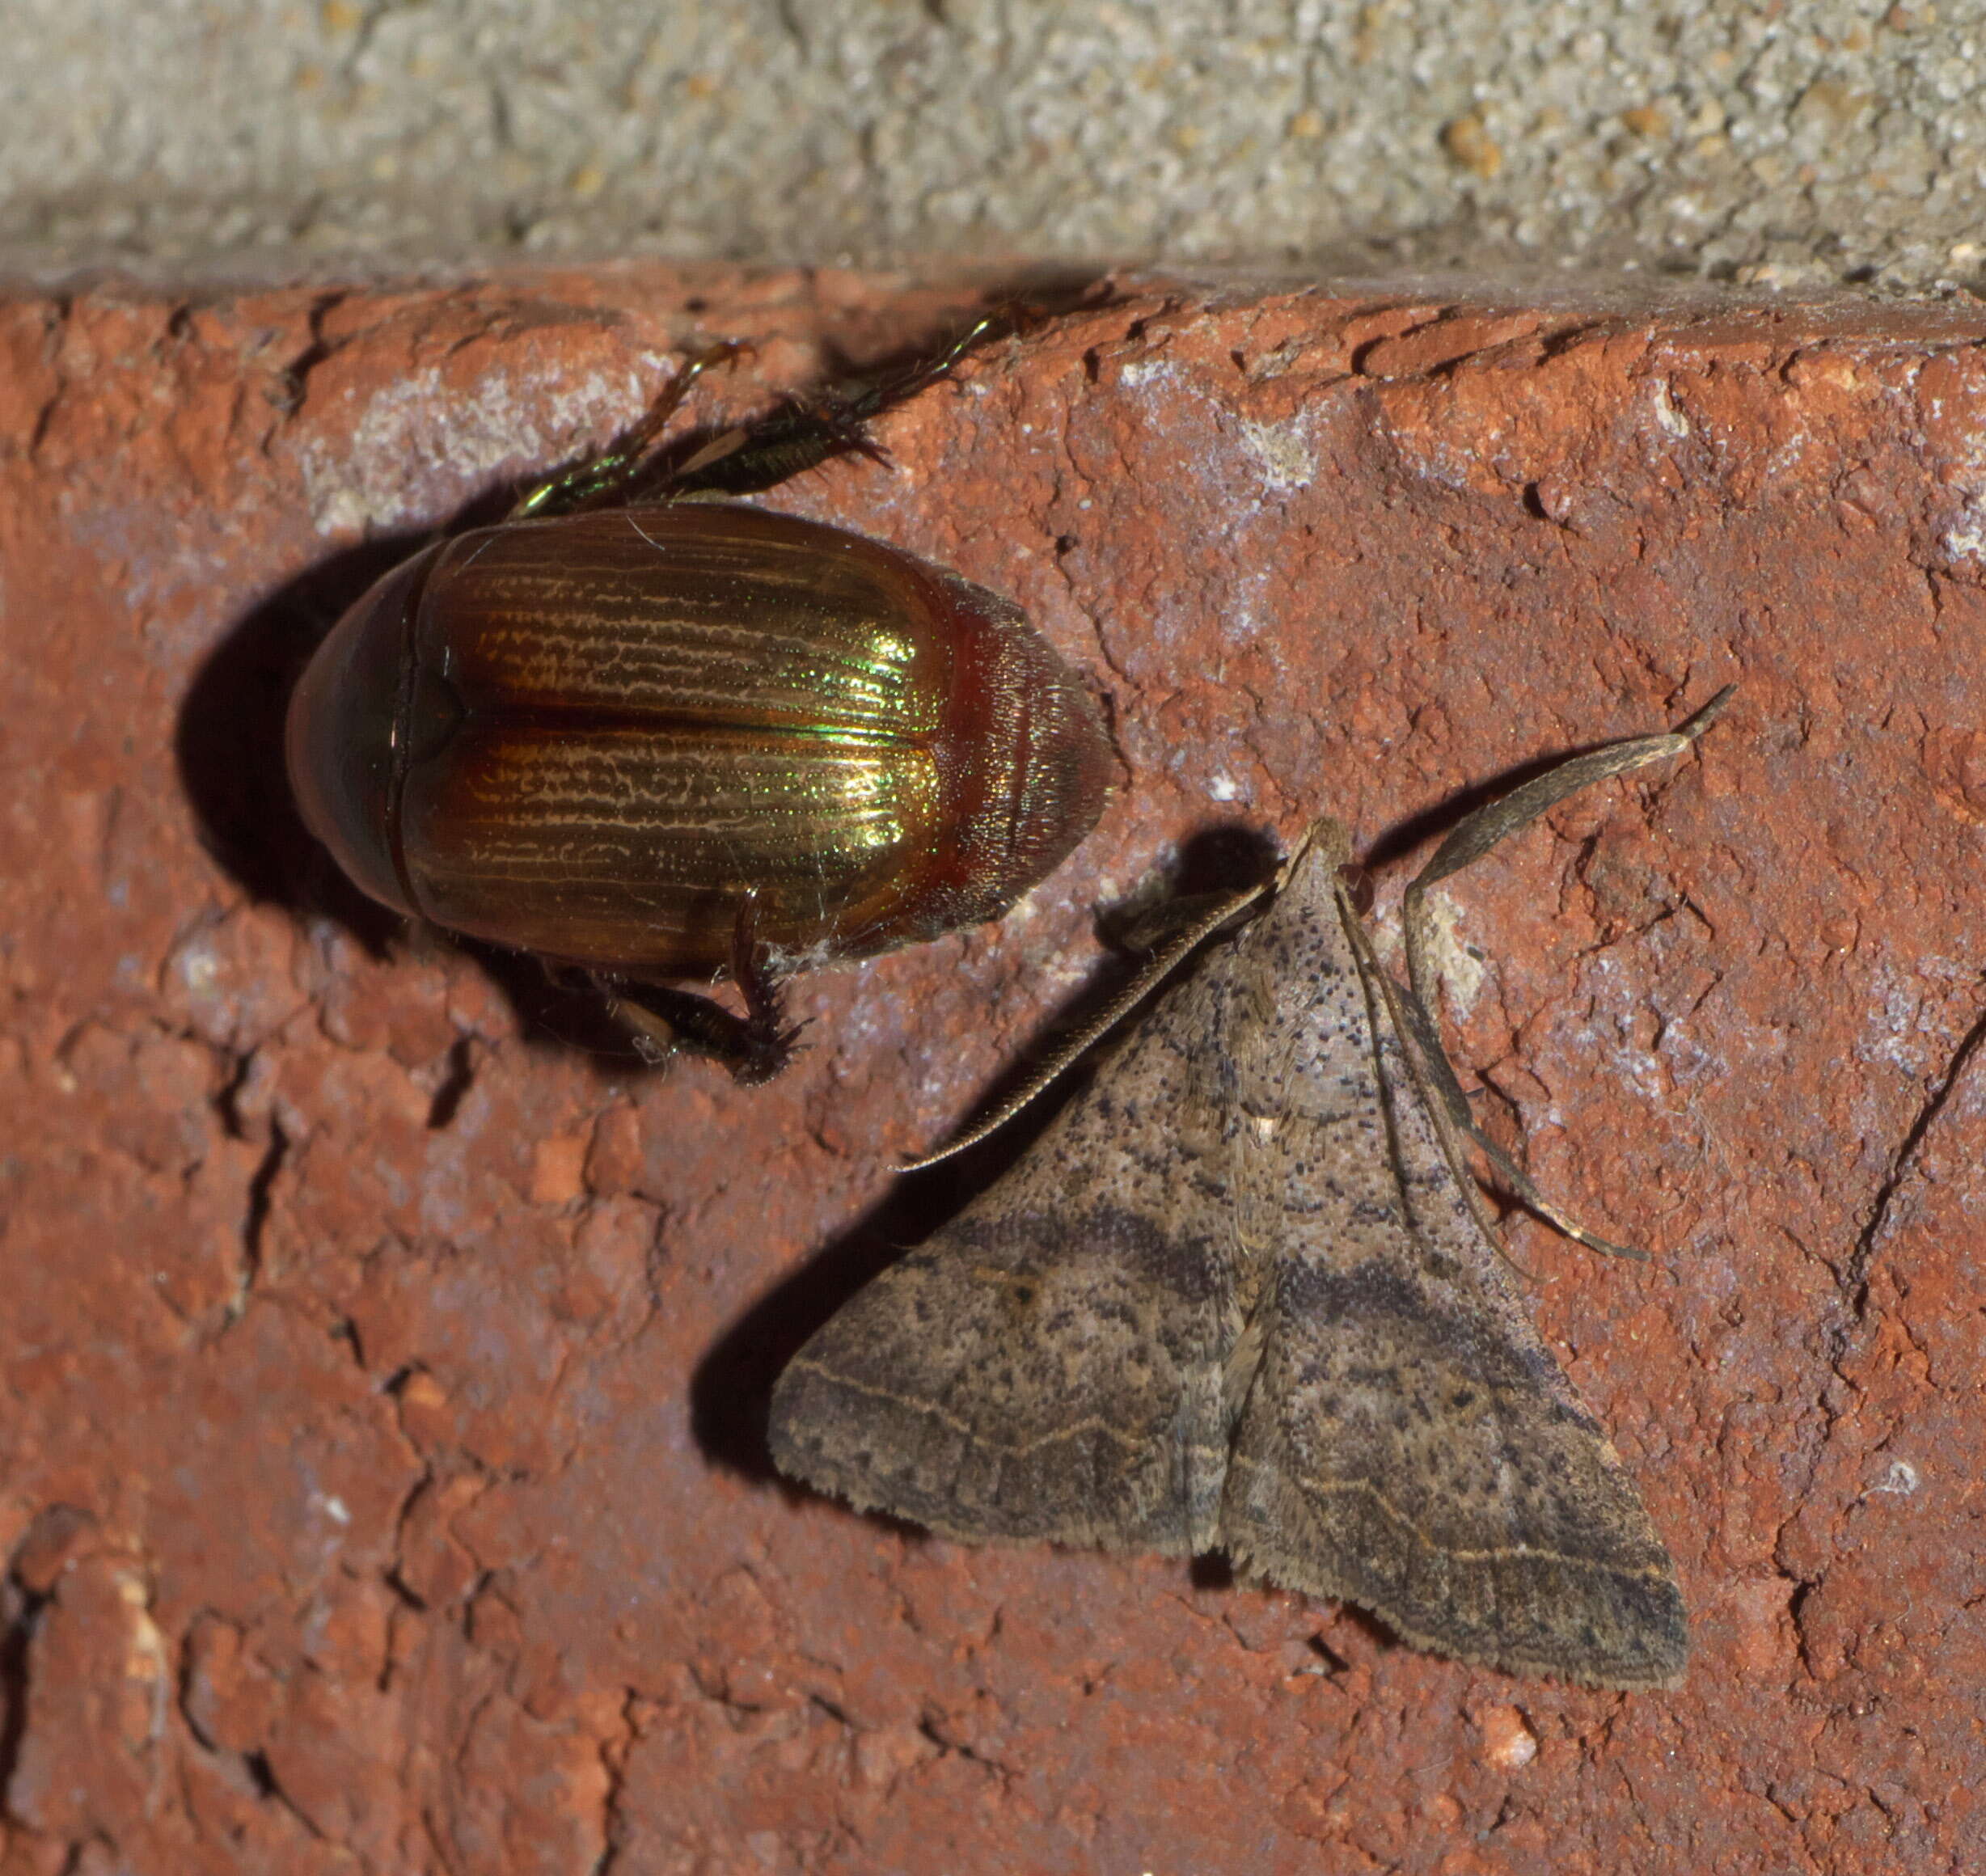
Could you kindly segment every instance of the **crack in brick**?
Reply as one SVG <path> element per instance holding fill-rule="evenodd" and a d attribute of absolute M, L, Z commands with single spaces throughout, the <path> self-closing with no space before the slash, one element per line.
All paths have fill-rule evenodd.
<path fill-rule="evenodd" d="M 1856 1325 L 1866 1317 L 1869 1301 L 1868 1282 L 1879 1241 L 1896 1195 L 1908 1175 L 1926 1135 L 1947 1104 L 1986 1037 L 1986 1013 L 1981 1013 L 1961 1040 L 1942 1075 L 1935 1081 L 1909 1126 L 1875 1195 L 1866 1220 L 1840 1278 L 1840 1290 L 1852 1308 Z M 1830 1332 L 1832 1359 L 1837 1367 L 1853 1329 L 1848 1323 L 1837 1323 Z"/>
<path fill-rule="evenodd" d="M 629 1826 L 622 1814 L 626 1794 L 628 1760 L 639 1735 L 639 1709 L 643 1699 L 638 1688 L 630 1684 L 623 1688 L 617 1729 L 599 1739 L 598 1749 L 606 1781 L 599 1809 L 602 1848 L 588 1876 L 609 1876 L 627 1844 Z"/>

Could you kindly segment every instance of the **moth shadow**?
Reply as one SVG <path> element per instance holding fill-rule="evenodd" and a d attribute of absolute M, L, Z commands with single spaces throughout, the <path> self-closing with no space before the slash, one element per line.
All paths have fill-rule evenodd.
<path fill-rule="evenodd" d="M 1240 1574 L 1225 1551 L 1214 1551 L 1199 1554 L 1186 1561 L 1185 1573 L 1191 1588 L 1202 1595 L 1223 1595 L 1232 1593 L 1300 1596 L 1306 1606 L 1337 1626 L 1356 1632 L 1363 1637 L 1368 1652 L 1412 1651 L 1381 1618 L 1350 1602 L 1329 1603 L 1304 1592 L 1292 1591 Z M 1352 1662 L 1318 1634 L 1312 1635 L 1306 1646 L 1325 1663 L 1325 1670 L 1334 1675 L 1349 1669 Z"/>
<path fill-rule="evenodd" d="M 813 1494 L 787 1482 L 773 1465 L 767 1442 L 770 1400 L 778 1378 L 805 1342 L 873 1278 L 955 1218 L 1020 1160 L 1088 1078 L 1089 1057 L 1071 1065 L 1047 1090 L 986 1139 L 928 1169 L 904 1173 L 850 1231 L 750 1307 L 699 1362 L 691 1384 L 692 1434 L 712 1464 L 759 1483 L 778 1485 L 795 1498 Z M 1221 824 L 1185 842 L 1169 875 L 1177 898 L 1232 890 L 1261 880 L 1276 862 L 1274 851 L 1257 829 Z M 974 1112 L 991 1112 L 1032 1078 L 1037 1059 L 1053 1050 L 1056 1037 L 1105 1006 L 1137 972 L 1138 956 L 1117 953 L 1044 1025 L 1035 1043 L 985 1090 Z M 1104 931 L 1151 923 L 1151 907 L 1135 899 L 1098 915 Z M 1134 1012 L 1113 1034 L 1124 1033 L 1139 1020 Z"/>

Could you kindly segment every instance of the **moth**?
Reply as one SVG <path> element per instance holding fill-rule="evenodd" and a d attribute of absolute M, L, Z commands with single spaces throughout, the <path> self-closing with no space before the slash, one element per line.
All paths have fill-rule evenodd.
<path fill-rule="evenodd" d="M 1671 1560 L 1621 1460 L 1528 1320 L 1464 1152 L 1473 1138 L 1518 1197 L 1586 1243 L 1613 1249 L 1563 1218 L 1477 1130 L 1430 1016 L 1430 889 L 1580 787 L 1685 751 L 1729 700 L 1728 689 L 1675 731 L 1610 745 L 1564 762 L 1460 822 L 1407 893 L 1403 915 L 1410 989 L 1382 970 L 1345 881 L 1349 839 L 1335 820 L 1316 820 L 1272 886 L 1218 906 L 1154 962 L 1155 977 L 1259 897 L 1267 906 L 1117 1047 L 1020 1161 L 949 1224 L 860 1292 L 809 1339 L 782 1375 L 771 1401 L 770 1448 L 781 1471 L 821 1489 L 962 1540 L 1031 1540 L 1180 1555 L 1226 1550 L 1244 1574 L 1366 1608 L 1410 1645 L 1506 1671 L 1625 1689 L 1676 1685 L 1688 1655 L 1686 1613 Z"/>

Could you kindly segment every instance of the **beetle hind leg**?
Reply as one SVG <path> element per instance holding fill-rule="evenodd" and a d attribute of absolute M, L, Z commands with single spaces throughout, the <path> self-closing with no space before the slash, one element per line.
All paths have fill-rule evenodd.
<path fill-rule="evenodd" d="M 648 473 L 661 434 L 698 378 L 712 367 L 729 361 L 750 348 L 729 340 L 692 354 L 665 387 L 644 417 L 608 449 L 534 485 L 520 496 L 508 518 L 512 521 L 581 511 L 623 497 Z"/>
<path fill-rule="evenodd" d="M 797 399 L 760 421 L 716 437 L 684 463 L 654 492 L 654 500 L 714 499 L 759 492 L 836 457 L 857 454 L 886 467 L 889 455 L 867 433 L 868 420 L 949 374 L 967 353 L 991 334 L 1012 325 L 1011 315 L 993 315 L 978 319 L 932 356 L 876 381 L 840 401 L 823 397 Z"/>
<path fill-rule="evenodd" d="M 742 1061 L 733 1066 L 733 1076 L 747 1085 L 760 1084 L 781 1071 L 791 1060 L 805 1024 L 786 1025 L 781 981 L 772 964 L 770 949 L 758 936 L 758 894 L 748 891 L 740 907 L 733 934 L 733 974 L 747 1008 L 742 1029 L 746 1053 Z"/>
<path fill-rule="evenodd" d="M 781 985 L 768 949 L 757 936 L 757 895 L 748 894 L 740 907 L 733 936 L 732 974 L 746 1008 L 742 1016 L 702 993 L 595 974 L 595 981 L 608 998 L 615 1015 L 628 1026 L 643 1056 L 658 1065 L 679 1052 L 695 1054 L 721 1063 L 742 1085 L 755 1086 L 773 1079 L 790 1063 L 805 1024 L 786 1024 Z"/>
<path fill-rule="evenodd" d="M 652 1066 L 660 1067 L 677 1054 L 695 1055 L 721 1063 L 742 1086 L 758 1085 L 776 1075 L 791 1059 L 798 1029 L 780 1027 L 775 1016 L 769 1025 L 751 1014 L 742 1016 L 708 995 L 671 987 L 647 985 L 598 974 L 595 980 L 617 1019 L 630 1030 L 639 1053 Z"/>

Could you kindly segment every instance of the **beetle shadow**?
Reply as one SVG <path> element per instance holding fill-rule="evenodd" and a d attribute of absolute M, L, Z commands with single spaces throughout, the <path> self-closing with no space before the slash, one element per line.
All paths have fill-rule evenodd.
<path fill-rule="evenodd" d="M 374 956 L 381 956 L 404 921 L 352 886 L 306 826 L 289 784 L 283 749 L 288 699 L 311 656 L 340 615 L 374 581 L 420 546 L 418 536 L 382 538 L 335 555 L 265 598 L 221 640 L 197 671 L 180 709 L 175 733 L 175 756 L 181 782 L 207 851 L 253 899 L 330 918 L 344 927 Z"/>
<path fill-rule="evenodd" d="M 1021 1159 L 1066 1105 L 1088 1084 L 1102 1043 L 1067 1068 L 1042 1094 L 984 1140 L 928 1168 L 904 1172 L 851 1229 L 749 1306 L 709 1349 L 692 1375 L 690 1389 L 692 1434 L 712 1464 L 760 1484 L 775 1484 L 796 1498 L 813 1494 L 786 1481 L 772 1464 L 767 1439 L 771 1395 L 781 1373 L 806 1341 L 873 1278 L 957 1215 Z M 1274 851 L 1258 829 L 1218 825 L 1185 843 L 1172 877 L 1174 898 L 1235 889 L 1259 881 L 1275 864 Z M 974 1112 L 990 1112 L 1031 1080 L 1037 1061 L 1053 1050 L 1057 1038 L 1105 1007 L 1136 974 L 1141 958 L 1117 953 L 1057 1011 L 1011 1067 L 985 1089 Z M 1189 962 L 1170 974 L 1109 1035 L 1122 1037 L 1192 968 Z M 1116 920 L 1108 911 L 1098 920 L 1107 931 Z"/>

